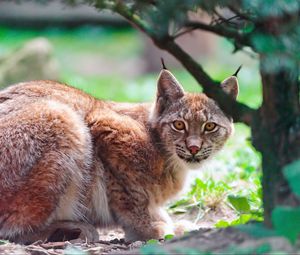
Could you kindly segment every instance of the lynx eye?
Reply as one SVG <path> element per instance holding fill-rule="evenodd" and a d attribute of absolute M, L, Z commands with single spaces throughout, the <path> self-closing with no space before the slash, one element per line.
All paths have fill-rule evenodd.
<path fill-rule="evenodd" d="M 212 131 L 217 127 L 216 123 L 212 122 L 207 122 L 204 127 L 204 131 Z"/>
<path fill-rule="evenodd" d="M 178 130 L 180 131 L 185 129 L 185 125 L 183 121 L 181 121 L 177 120 L 173 122 L 173 127 Z"/>

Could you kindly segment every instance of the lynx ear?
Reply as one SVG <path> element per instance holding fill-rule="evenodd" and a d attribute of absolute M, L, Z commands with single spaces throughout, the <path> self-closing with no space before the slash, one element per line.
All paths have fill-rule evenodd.
<path fill-rule="evenodd" d="M 158 114 L 162 113 L 168 105 L 184 96 L 184 91 L 181 85 L 180 84 L 172 74 L 171 72 L 165 69 L 163 69 L 160 74 L 158 79 L 157 86 L 157 93 L 155 109 Z"/>
<path fill-rule="evenodd" d="M 236 99 L 238 94 L 239 90 L 238 80 L 236 76 L 231 76 L 227 78 L 221 83 L 221 87 L 224 91 L 225 92 L 231 96 L 235 99 Z"/>
<path fill-rule="evenodd" d="M 160 74 L 158 79 L 157 88 L 157 99 L 162 98 L 168 101 L 174 101 L 184 96 L 184 91 L 182 87 L 170 71 L 163 69 Z"/>

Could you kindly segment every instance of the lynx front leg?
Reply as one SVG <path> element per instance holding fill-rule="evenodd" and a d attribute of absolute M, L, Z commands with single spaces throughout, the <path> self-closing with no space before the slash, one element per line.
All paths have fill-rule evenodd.
<path fill-rule="evenodd" d="M 125 237 L 126 241 L 146 240 L 153 239 L 163 239 L 166 234 L 173 233 L 173 228 L 163 219 L 158 216 L 160 215 L 151 215 L 147 209 L 148 208 L 138 208 L 138 210 L 133 210 L 121 208 L 122 212 L 116 214 L 118 223 L 122 226 L 125 232 Z"/>
<path fill-rule="evenodd" d="M 147 194 L 136 186 L 133 185 L 125 187 L 121 186 L 115 184 L 109 195 L 110 199 L 110 208 L 118 224 L 122 226 L 125 232 L 125 239 L 128 241 L 142 240 L 157 239 L 162 239 L 167 234 L 173 233 L 173 226 L 171 220 L 166 213 L 162 213 L 159 209 L 151 206 Z"/>
<path fill-rule="evenodd" d="M 157 157 L 156 149 L 152 145 L 145 126 L 129 117 L 125 115 L 121 115 L 110 111 L 108 115 L 97 121 L 91 128 L 92 135 L 96 137 L 95 142 L 97 145 L 97 152 L 102 162 L 105 169 L 105 176 L 109 206 L 112 215 L 116 222 L 124 228 L 127 240 L 137 240 L 158 239 L 163 238 L 165 234 L 173 230 L 169 224 L 169 220 L 162 216 L 157 209 L 153 206 L 154 202 L 150 196 L 151 188 L 158 183 L 156 170 L 160 171 L 162 161 Z"/>
<path fill-rule="evenodd" d="M 149 213 L 149 209 L 144 208 L 142 212 L 140 207 L 139 212 L 135 212 L 127 211 L 125 214 L 123 226 L 125 231 L 125 239 L 129 241 L 140 240 L 158 239 L 162 239 L 168 234 L 174 234 L 173 226 L 172 222 L 165 218 L 161 215 L 155 210 L 156 212 Z M 128 219 L 132 216 L 132 225 L 128 225 Z"/>

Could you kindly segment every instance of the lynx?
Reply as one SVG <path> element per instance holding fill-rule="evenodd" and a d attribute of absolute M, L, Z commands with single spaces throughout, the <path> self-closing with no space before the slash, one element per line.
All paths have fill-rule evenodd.
<path fill-rule="evenodd" d="M 177 233 L 181 231 L 163 209 L 164 204 L 175 196 L 182 188 L 189 168 L 197 168 L 221 149 L 232 132 L 232 120 L 221 110 L 216 102 L 201 93 L 186 93 L 170 71 L 163 69 L 159 76 L 157 84 L 157 93 L 154 103 L 120 103 L 98 100 L 79 90 L 54 81 L 35 81 L 20 83 L 0 91 L 0 238 L 23 242 L 27 242 L 30 236 L 41 237 L 43 231 L 59 229 L 60 223 L 81 224 L 90 224 L 97 227 L 120 226 L 124 229 L 126 239 L 130 241 L 163 238 L 166 233 Z M 231 76 L 222 83 L 222 88 L 233 97 L 237 97 L 238 87 L 237 79 Z"/>

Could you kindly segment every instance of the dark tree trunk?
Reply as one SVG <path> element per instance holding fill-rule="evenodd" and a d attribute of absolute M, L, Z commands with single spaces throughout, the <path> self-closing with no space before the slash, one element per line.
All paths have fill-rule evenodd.
<path fill-rule="evenodd" d="M 260 70 L 262 79 L 263 91 L 263 104 L 256 115 L 252 124 L 252 131 L 253 143 L 257 150 L 261 151 L 262 157 L 263 179 L 262 178 L 265 222 L 267 226 L 271 226 L 271 213 L 275 206 L 280 205 L 284 205 L 295 206 L 300 204 L 289 188 L 283 176 L 283 167 L 287 164 L 300 157 L 300 129 L 299 124 L 300 120 L 299 113 L 299 68 L 297 63 L 289 67 L 282 66 L 279 70 L 271 73 L 266 72 L 263 67 L 265 57 L 261 56 L 261 66 Z"/>

